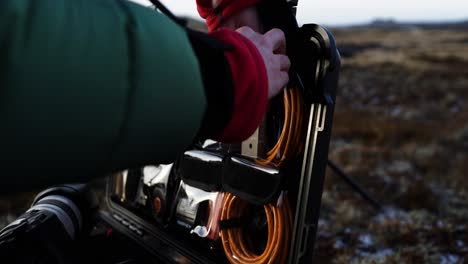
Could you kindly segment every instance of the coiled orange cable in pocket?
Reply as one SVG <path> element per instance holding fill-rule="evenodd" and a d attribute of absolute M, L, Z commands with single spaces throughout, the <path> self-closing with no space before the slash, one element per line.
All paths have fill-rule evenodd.
<path fill-rule="evenodd" d="M 263 206 L 266 216 L 268 227 L 268 239 L 264 251 L 259 255 L 255 254 L 248 246 L 247 240 L 241 228 L 234 228 L 221 230 L 221 235 L 223 247 L 227 258 L 233 264 L 281 264 L 286 263 L 289 249 L 291 236 L 293 226 L 292 211 L 286 192 L 282 192 L 277 204 L 268 204 Z M 305 111 L 302 93 L 298 87 L 290 87 L 284 90 L 283 100 L 284 106 L 284 117 L 282 130 L 277 142 L 272 149 L 268 151 L 266 159 L 258 159 L 257 162 L 262 165 L 274 164 L 279 167 L 285 162 L 298 156 L 303 150 L 302 140 L 304 133 L 304 121 Z M 249 205 L 245 202 L 231 194 L 226 193 L 223 203 L 221 216 L 220 220 L 238 219 L 244 215 Z"/>
<path fill-rule="evenodd" d="M 298 87 L 289 87 L 284 90 L 283 100 L 284 104 L 284 118 L 282 130 L 277 142 L 272 149 L 267 152 L 267 157 L 263 160 L 258 160 L 259 163 L 264 165 L 272 163 L 279 166 L 288 160 L 297 157 L 302 152 L 303 146 L 302 144 L 304 132 L 303 126 L 305 113 L 302 93 Z"/>
<path fill-rule="evenodd" d="M 248 247 L 246 238 L 240 227 L 221 230 L 221 237 L 224 250 L 227 258 L 233 264 L 282 264 L 286 262 L 290 241 L 292 225 L 292 214 L 287 195 L 282 193 L 277 204 L 268 204 L 263 206 L 265 212 L 268 225 L 268 239 L 264 251 L 259 255 L 254 253 Z M 242 217 L 246 212 L 249 205 L 244 201 L 231 194 L 227 193 L 225 196 L 221 216 L 221 221 L 231 219 L 236 219 Z"/>

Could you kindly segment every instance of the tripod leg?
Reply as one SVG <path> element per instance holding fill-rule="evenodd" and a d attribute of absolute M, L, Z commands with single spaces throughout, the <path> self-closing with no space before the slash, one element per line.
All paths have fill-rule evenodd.
<path fill-rule="evenodd" d="M 382 210 L 382 205 L 377 200 L 372 197 L 357 183 L 339 167 L 333 162 L 331 160 L 327 160 L 327 165 L 339 176 L 354 190 L 358 193 L 359 193 L 361 197 L 372 205 L 375 209 L 379 211 Z"/>

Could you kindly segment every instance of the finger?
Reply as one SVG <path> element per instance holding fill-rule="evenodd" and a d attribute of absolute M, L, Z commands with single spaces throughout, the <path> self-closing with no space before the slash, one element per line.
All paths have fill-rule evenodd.
<path fill-rule="evenodd" d="M 291 63 L 288 57 L 284 55 L 277 55 L 279 59 L 280 65 L 280 70 L 288 72 L 291 65 Z"/>
<path fill-rule="evenodd" d="M 264 34 L 264 35 L 267 41 L 271 46 L 272 48 L 275 53 L 285 54 L 286 52 L 286 41 L 285 36 L 282 30 L 275 28 Z"/>
<path fill-rule="evenodd" d="M 235 30 L 239 33 L 250 39 L 259 33 L 257 33 L 251 28 L 247 26 L 244 26 L 237 29 Z"/>
<path fill-rule="evenodd" d="M 279 94 L 286 86 L 289 81 L 289 75 L 285 72 L 281 71 L 283 72 L 279 72 L 276 76 L 275 85 L 271 87 L 271 89 L 269 93 L 269 98 L 271 98 Z"/>
<path fill-rule="evenodd" d="M 288 84 L 289 80 L 289 76 L 288 72 L 284 71 L 281 71 L 278 76 L 279 78 L 279 84 L 281 88 L 283 88 Z"/>

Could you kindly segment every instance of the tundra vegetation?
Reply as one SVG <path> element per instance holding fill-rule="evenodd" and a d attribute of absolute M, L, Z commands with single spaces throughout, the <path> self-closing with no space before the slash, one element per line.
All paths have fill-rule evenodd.
<path fill-rule="evenodd" d="M 468 261 L 468 183 L 467 178 L 468 165 L 468 31 L 454 26 L 445 28 L 441 25 L 432 27 L 411 26 L 386 28 L 382 27 L 359 27 L 333 30 L 342 54 L 343 63 L 337 101 L 330 153 L 330 158 L 340 165 L 370 193 L 384 205 L 385 209 L 379 213 L 368 205 L 339 178 L 328 171 L 326 178 L 316 251 L 317 263 L 463 263 Z"/>

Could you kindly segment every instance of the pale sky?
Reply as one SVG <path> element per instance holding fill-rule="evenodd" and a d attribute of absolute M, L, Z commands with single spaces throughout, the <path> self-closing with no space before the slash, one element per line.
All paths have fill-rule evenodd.
<path fill-rule="evenodd" d="M 419 21 L 423 22 L 428 21 L 447 21 L 468 20 L 468 0 L 320 0 L 299 0 L 298 14 L 297 15 L 299 23 L 315 23 L 329 25 L 341 25 L 363 23 L 369 22 L 376 18 L 391 18 L 405 22 Z M 162 0 L 162 2 L 177 15 L 181 15 L 195 17 L 199 17 L 196 9 L 195 0 Z M 132 0 L 138 2 L 144 2 L 148 0 Z"/>

